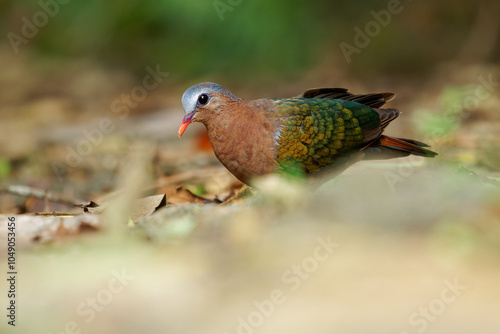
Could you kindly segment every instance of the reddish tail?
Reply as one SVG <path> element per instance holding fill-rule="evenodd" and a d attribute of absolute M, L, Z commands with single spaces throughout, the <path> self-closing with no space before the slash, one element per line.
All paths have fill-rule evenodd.
<path fill-rule="evenodd" d="M 394 150 L 400 151 L 415 155 L 427 157 L 434 157 L 438 154 L 430 150 L 423 148 L 430 146 L 426 144 L 415 140 L 406 139 L 402 138 L 398 138 L 382 135 L 379 139 L 379 144 L 380 146 Z"/>

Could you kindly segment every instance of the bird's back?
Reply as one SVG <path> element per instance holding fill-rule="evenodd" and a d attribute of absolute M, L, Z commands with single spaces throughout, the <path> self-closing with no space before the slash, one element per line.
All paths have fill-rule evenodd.
<path fill-rule="evenodd" d="M 381 118 L 378 110 L 356 102 L 337 99 L 323 98 L 293 98 L 289 99 L 274 99 L 275 103 L 271 116 L 281 119 L 276 137 L 277 153 L 277 163 L 285 169 L 301 169 L 307 173 L 319 173 L 325 168 L 329 168 L 341 157 L 358 151 L 380 136 L 382 130 L 381 123 Z M 397 118 L 397 111 L 389 110 L 394 114 Z"/>

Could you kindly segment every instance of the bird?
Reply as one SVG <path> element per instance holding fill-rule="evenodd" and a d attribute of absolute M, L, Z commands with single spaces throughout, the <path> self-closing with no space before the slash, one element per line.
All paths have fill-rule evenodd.
<path fill-rule="evenodd" d="M 228 171 L 245 184 L 250 185 L 255 178 L 274 173 L 299 173 L 308 177 L 326 176 L 330 178 L 337 176 L 354 163 L 364 160 L 399 158 L 410 155 L 433 157 L 438 154 L 428 149 L 429 145 L 415 140 L 388 136 L 383 134 L 386 127 L 400 115 L 400 111 L 392 108 L 381 108 L 396 95 L 392 93 L 351 94 L 346 88 L 320 88 L 310 89 L 295 97 L 289 98 L 265 98 L 253 100 L 247 100 L 237 97 L 220 85 L 212 82 L 206 82 L 192 86 L 185 91 L 182 97 L 182 103 L 185 114 L 178 132 L 179 139 L 191 122 L 199 122 L 205 125 L 215 155 Z"/>

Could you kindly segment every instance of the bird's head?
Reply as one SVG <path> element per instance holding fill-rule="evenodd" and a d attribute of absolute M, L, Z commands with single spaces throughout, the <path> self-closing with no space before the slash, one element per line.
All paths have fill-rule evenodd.
<path fill-rule="evenodd" d="M 238 98 L 221 86 L 215 83 L 206 82 L 198 84 L 191 87 L 185 91 L 182 97 L 182 104 L 186 114 L 178 131 L 178 136 L 181 137 L 188 125 L 192 122 L 200 122 L 206 125 L 209 120 L 221 114 L 223 110 L 223 106 L 230 102 L 240 100 Z"/>

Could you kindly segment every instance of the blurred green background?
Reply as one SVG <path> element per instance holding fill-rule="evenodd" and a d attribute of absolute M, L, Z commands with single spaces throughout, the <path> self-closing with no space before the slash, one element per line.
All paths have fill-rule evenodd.
<path fill-rule="evenodd" d="M 112 68 L 120 68 L 140 72 L 148 64 L 158 64 L 172 73 L 172 80 L 183 82 L 201 77 L 229 78 L 239 82 L 264 78 L 277 81 L 295 78 L 324 64 L 350 68 L 350 73 L 357 76 L 382 75 L 392 72 L 420 77 L 432 74 L 437 64 L 450 61 L 473 62 L 496 62 L 500 57 L 500 46 L 497 40 L 499 1 L 398 1 L 401 9 L 361 53 L 354 55 L 352 66 L 348 66 L 338 45 L 343 42 L 353 44 L 356 26 L 364 30 L 365 25 L 373 19 L 371 11 L 387 10 L 390 0 L 367 0 L 354 2 L 317 0 L 305 2 L 296 0 L 212 1 L 190 0 L 149 1 L 127 0 L 118 2 L 91 0 L 83 2 L 69 1 L 66 5 L 47 0 L 39 2 L 56 12 L 28 43 L 20 45 L 20 55 L 29 52 L 34 61 L 45 58 L 64 60 L 86 58 Z M 21 35 L 24 16 L 30 20 L 43 7 L 37 1 L 17 0 L 3 0 L 0 5 L 1 30 Z"/>

